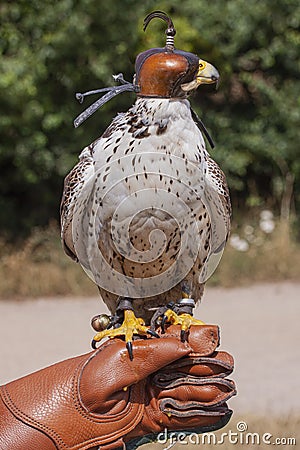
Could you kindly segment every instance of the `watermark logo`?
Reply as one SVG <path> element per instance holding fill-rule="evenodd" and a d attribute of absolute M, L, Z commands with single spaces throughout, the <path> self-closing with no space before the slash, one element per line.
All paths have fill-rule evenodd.
<path fill-rule="evenodd" d="M 251 446 L 254 445 L 271 445 L 296 446 L 296 437 L 275 436 L 271 433 L 267 432 L 261 433 L 255 432 L 248 430 L 248 424 L 244 421 L 239 421 L 236 425 L 236 430 L 229 430 L 218 435 L 214 432 L 198 434 L 197 433 L 175 432 L 170 432 L 166 429 L 157 436 L 157 442 L 166 445 L 163 450 L 168 450 L 175 446 L 175 444 L 191 447 L 192 445 L 199 446 L 207 444 L 208 445 L 222 445 L 226 444 Z"/>
<path fill-rule="evenodd" d="M 239 421 L 236 426 L 237 430 L 241 432 L 247 431 L 248 427 L 247 423 L 243 421 Z"/>

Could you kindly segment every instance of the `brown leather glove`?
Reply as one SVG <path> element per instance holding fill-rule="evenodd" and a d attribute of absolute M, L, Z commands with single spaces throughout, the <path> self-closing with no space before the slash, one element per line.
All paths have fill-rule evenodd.
<path fill-rule="evenodd" d="M 233 371 L 233 359 L 228 353 L 215 351 L 219 341 L 218 327 L 210 325 L 192 327 L 189 332 L 188 342 L 180 342 L 180 331 L 178 327 L 170 327 L 161 338 L 140 339 L 133 342 L 133 361 L 130 361 L 124 341 L 117 339 L 109 340 L 93 352 L 58 363 L 3 386 L 0 389 L 0 450 L 58 450 L 81 450 L 101 447 L 102 450 L 125 448 L 125 443 L 131 441 L 130 447 L 134 448 L 136 439 L 146 435 L 163 431 L 195 429 L 199 432 L 216 430 L 226 424 L 232 414 L 225 402 L 236 393 L 234 383 L 225 377 Z"/>

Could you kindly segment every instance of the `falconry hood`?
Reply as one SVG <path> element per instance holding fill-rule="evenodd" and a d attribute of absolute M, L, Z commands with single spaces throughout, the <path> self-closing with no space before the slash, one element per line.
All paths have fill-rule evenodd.
<path fill-rule="evenodd" d="M 167 23 L 166 36 L 166 46 L 163 48 L 153 48 L 139 54 L 136 59 L 135 68 L 136 72 L 135 81 L 138 96 L 167 98 L 178 97 L 186 97 L 190 91 L 194 90 L 201 84 L 217 84 L 219 78 L 219 74 L 215 67 L 209 63 L 200 59 L 197 55 L 181 50 L 174 48 L 174 39 L 176 31 L 171 18 L 161 11 L 154 11 L 148 15 L 144 20 L 144 32 L 150 21 L 155 18 L 159 18 L 163 20 Z"/>
<path fill-rule="evenodd" d="M 114 80 L 120 83 L 121 85 L 94 90 L 84 93 L 77 93 L 76 98 L 81 104 L 86 96 L 99 93 L 105 93 L 103 96 L 93 103 L 74 120 L 75 129 L 104 104 L 117 95 L 126 91 L 134 91 L 140 97 L 165 98 L 185 98 L 192 91 L 202 84 L 218 84 L 219 74 L 216 68 L 209 63 L 200 59 L 197 55 L 181 50 L 175 49 L 174 44 L 174 39 L 176 32 L 171 18 L 165 13 L 161 11 L 155 11 L 147 15 L 144 21 L 144 32 L 152 19 L 157 18 L 164 20 L 167 24 L 166 35 L 166 43 L 165 47 L 148 49 L 137 56 L 135 64 L 135 74 L 133 83 L 125 81 L 122 74 L 113 75 Z M 203 128 L 202 122 L 200 127 Z"/>

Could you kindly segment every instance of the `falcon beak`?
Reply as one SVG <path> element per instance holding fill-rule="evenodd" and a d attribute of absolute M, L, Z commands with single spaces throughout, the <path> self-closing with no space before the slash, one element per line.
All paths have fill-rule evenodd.
<path fill-rule="evenodd" d="M 198 86 L 202 84 L 216 84 L 216 88 L 217 88 L 219 79 L 219 74 L 216 68 L 211 64 L 200 59 L 199 62 L 199 67 L 198 72 L 196 76 L 196 81 Z"/>
<path fill-rule="evenodd" d="M 199 59 L 199 67 L 195 79 L 188 83 L 181 85 L 181 89 L 186 92 L 191 91 L 195 89 L 199 86 L 203 84 L 216 84 L 216 90 L 218 86 L 219 74 L 216 68 L 211 64 L 203 60 Z"/>

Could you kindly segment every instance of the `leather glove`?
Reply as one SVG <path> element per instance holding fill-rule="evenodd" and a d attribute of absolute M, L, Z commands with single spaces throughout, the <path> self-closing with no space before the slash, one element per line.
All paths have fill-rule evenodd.
<path fill-rule="evenodd" d="M 99 447 L 103 450 L 122 448 L 135 448 L 139 439 L 143 436 L 168 430 L 196 430 L 200 432 L 215 430 L 225 425 L 232 414 L 225 402 L 236 393 L 234 383 L 225 377 L 233 371 L 233 359 L 228 353 L 215 351 L 219 341 L 218 327 L 211 325 L 191 326 L 187 342 L 180 342 L 180 328 L 172 325 L 161 338 L 138 339 L 133 342 L 134 360 L 130 361 L 124 341 L 116 338 L 105 342 L 96 351 L 58 363 L 0 387 L 0 450 L 58 450 L 81 450 Z"/>

